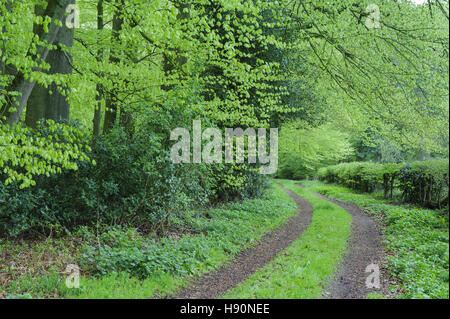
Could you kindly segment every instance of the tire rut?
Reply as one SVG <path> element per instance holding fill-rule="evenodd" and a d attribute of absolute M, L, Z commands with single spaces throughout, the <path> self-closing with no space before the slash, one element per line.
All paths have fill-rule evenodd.
<path fill-rule="evenodd" d="M 281 186 L 284 191 L 296 202 L 298 210 L 297 214 L 289 218 L 285 224 L 274 231 L 265 235 L 256 246 L 247 249 L 236 256 L 235 260 L 230 263 L 225 265 L 218 269 L 202 276 L 173 296 L 167 297 L 175 299 L 214 299 L 224 294 L 248 278 L 248 277 L 274 258 L 280 252 L 287 247 L 301 235 L 311 222 L 312 216 L 312 207 L 310 203 Z"/>
<path fill-rule="evenodd" d="M 383 269 L 382 262 L 386 257 L 386 249 L 382 242 L 382 236 L 373 218 L 366 212 L 355 205 L 338 201 L 320 194 L 313 195 L 338 205 L 347 211 L 353 217 L 351 233 L 348 243 L 348 250 L 337 270 L 333 279 L 331 279 L 324 291 L 322 298 L 329 299 L 362 299 L 366 298 L 367 294 L 374 291 L 381 293 L 385 296 L 389 296 L 390 279 L 385 269 Z M 380 271 L 380 288 L 368 288 L 366 284 L 367 279 L 373 270 L 366 272 L 368 265 L 376 265 Z M 369 281 L 373 284 L 375 281 Z"/>

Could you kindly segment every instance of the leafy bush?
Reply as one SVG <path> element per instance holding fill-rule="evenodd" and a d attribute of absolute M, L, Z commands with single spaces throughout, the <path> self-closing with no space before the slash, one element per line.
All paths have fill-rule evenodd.
<path fill-rule="evenodd" d="M 112 133 L 97 140 L 88 156 L 97 162 L 96 166 L 86 162 L 78 162 L 78 169 L 75 173 L 66 171 L 59 175 L 36 178 L 37 186 L 20 191 L 17 184 L 7 185 L 0 183 L 0 233 L 14 236 L 24 232 L 35 231 L 46 232 L 81 224 L 85 225 L 95 222 L 131 224 L 135 223 L 164 224 L 169 216 L 194 204 L 205 204 L 214 198 L 214 181 L 211 168 L 204 165 L 176 165 L 171 162 L 165 152 L 158 135 L 147 132 L 137 132 L 131 139 L 122 129 L 116 129 Z"/>
<path fill-rule="evenodd" d="M 383 183 L 384 197 L 388 199 L 388 197 L 392 199 L 397 180 L 402 168 L 404 164 L 390 163 L 386 163 L 388 164 L 384 164 L 382 169 Z"/>
<path fill-rule="evenodd" d="M 394 189 L 398 189 L 402 191 L 402 199 L 406 202 L 418 204 L 428 207 L 432 207 L 441 206 L 441 204 L 448 201 L 449 173 L 449 164 L 448 159 L 436 159 L 432 160 L 414 162 L 410 164 L 399 164 L 395 163 L 381 164 L 366 162 L 362 162 L 344 163 L 323 168 L 318 171 L 319 179 L 331 183 L 337 183 L 355 190 L 366 192 L 372 192 L 378 187 L 383 189 L 385 198 L 393 197 Z"/>
<path fill-rule="evenodd" d="M 440 207 L 443 202 L 448 202 L 449 178 L 449 161 L 444 159 L 438 159 L 436 160 L 432 160 L 420 162 L 414 162 L 404 167 L 399 175 L 400 184 L 399 187 L 403 193 L 403 200 L 409 202 L 431 207 L 437 206 Z"/>
<path fill-rule="evenodd" d="M 383 165 L 374 163 L 364 162 L 355 162 L 351 163 L 344 163 L 333 166 L 320 169 L 318 173 L 319 178 L 328 182 L 341 184 L 356 190 L 367 192 L 371 192 L 381 183 L 383 176 Z"/>
<path fill-rule="evenodd" d="M 261 196 L 269 185 L 268 178 L 260 174 L 259 169 L 255 168 L 248 164 L 221 164 L 213 166 L 214 177 L 216 188 L 215 188 L 219 201 L 226 201 L 238 199 L 243 199 L 256 198 Z"/>

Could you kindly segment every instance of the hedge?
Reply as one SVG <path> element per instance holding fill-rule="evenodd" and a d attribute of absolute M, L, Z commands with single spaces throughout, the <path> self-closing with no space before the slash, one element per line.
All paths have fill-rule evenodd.
<path fill-rule="evenodd" d="M 418 161 L 411 163 L 393 163 L 383 164 L 367 162 L 360 162 L 344 163 L 323 168 L 318 171 L 318 175 L 319 179 L 331 183 L 337 183 L 356 190 L 364 192 L 372 192 L 376 189 L 383 189 L 385 198 L 393 198 L 395 189 L 401 190 L 402 196 L 402 201 L 417 204 L 428 207 L 441 207 L 443 203 L 448 202 L 449 178 L 449 159 L 433 159 L 425 161 Z"/>

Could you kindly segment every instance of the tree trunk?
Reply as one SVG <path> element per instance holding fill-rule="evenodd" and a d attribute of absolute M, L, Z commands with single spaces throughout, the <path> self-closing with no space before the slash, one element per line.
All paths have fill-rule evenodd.
<path fill-rule="evenodd" d="M 94 137 L 99 136 L 101 131 L 102 108 L 103 92 L 103 87 L 101 84 L 97 84 L 96 88 L 97 92 L 97 104 L 95 110 L 93 122 L 93 131 Z M 104 21 L 103 14 L 104 16 L 103 0 L 99 0 L 97 4 L 97 28 L 99 32 L 104 29 Z M 99 61 L 103 60 L 103 49 L 99 49 L 97 53 L 97 60 Z M 99 35 L 99 41 L 98 45 L 101 46 L 100 39 Z"/>
<path fill-rule="evenodd" d="M 390 198 L 393 199 L 393 193 L 395 181 L 395 175 L 391 177 L 390 190 Z"/>
<path fill-rule="evenodd" d="M 383 181 L 384 195 L 384 199 L 387 199 L 388 195 L 388 187 L 389 189 L 388 182 L 388 178 L 389 178 L 388 174 L 384 174 L 383 177 Z"/>
<path fill-rule="evenodd" d="M 119 51 L 116 47 L 120 46 L 120 33 L 122 30 L 124 22 L 123 15 L 123 11 L 125 7 L 124 0 L 116 0 L 115 5 L 115 10 L 113 20 L 111 47 L 110 62 L 114 64 L 120 62 L 120 58 L 118 56 Z M 104 132 L 109 133 L 116 123 L 117 117 L 118 104 L 117 93 L 114 87 L 108 94 L 106 101 L 106 105 L 104 125 Z"/>
<path fill-rule="evenodd" d="M 37 81 L 25 79 L 25 74 L 19 71 L 16 75 L 12 82 L 6 89 L 7 92 L 18 92 L 20 96 L 9 96 L 10 102 L 5 105 L 0 112 L 0 116 L 6 116 L 6 123 L 11 126 L 19 121 L 21 115 L 28 101 L 32 91 Z M 49 0 L 43 15 L 48 16 L 55 20 L 63 21 L 65 17 L 65 13 L 67 6 L 72 0 Z M 54 44 L 58 33 L 61 28 L 56 23 L 51 23 L 48 27 L 48 32 L 45 32 L 42 26 L 37 27 L 35 33 L 40 39 L 48 44 Z M 46 61 L 50 50 L 45 46 L 38 46 L 36 50 L 36 54 L 32 54 L 30 49 L 26 55 L 36 61 Z M 15 108 L 15 111 L 10 112 L 10 108 Z M 37 67 L 33 71 L 40 71 Z"/>
<path fill-rule="evenodd" d="M 58 90 L 58 86 L 53 82 L 48 88 L 46 88 L 38 84 L 34 87 L 27 105 L 26 114 L 26 124 L 31 127 L 35 127 L 37 122 L 42 119 L 50 119 L 56 122 L 69 122 L 70 105 L 65 95 L 61 94 Z M 53 44 L 59 47 L 55 50 L 50 51 L 47 57 L 47 61 L 50 65 L 50 69 L 49 74 L 72 74 L 72 57 L 68 52 L 64 52 L 61 48 L 61 44 L 69 48 L 73 46 L 74 36 L 74 29 L 66 26 L 63 21 L 63 26 L 59 31 Z M 62 90 L 68 92 L 69 88 L 63 86 Z M 70 4 L 74 4 L 75 0 L 70 0 Z"/>

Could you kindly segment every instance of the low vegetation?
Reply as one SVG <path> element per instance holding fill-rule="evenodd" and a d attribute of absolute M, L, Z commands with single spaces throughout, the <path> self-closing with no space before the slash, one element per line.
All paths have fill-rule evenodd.
<path fill-rule="evenodd" d="M 403 164 L 390 163 L 386 164 L 367 162 L 362 162 L 344 163 L 332 166 L 322 168 L 317 172 L 320 179 L 330 183 L 336 183 L 363 192 L 372 192 L 377 189 L 383 189 L 385 198 L 393 198 L 394 192 L 398 189 L 401 193 L 400 200 L 406 202 L 432 207 L 439 207 L 448 204 L 449 178 L 449 159 L 434 159 L 425 161 L 416 161 L 411 163 Z"/>
<path fill-rule="evenodd" d="M 291 181 L 280 181 L 286 188 L 309 201 L 313 208 L 313 215 L 312 222 L 302 236 L 283 251 L 272 261 L 252 275 L 244 282 L 223 297 L 228 298 L 252 298 L 261 299 L 265 298 L 288 299 L 310 299 L 322 296 L 323 290 L 334 273 L 337 265 L 346 251 L 347 241 L 350 234 L 352 218 L 345 210 L 334 204 L 318 198 L 307 191 L 301 189 Z"/>
<path fill-rule="evenodd" d="M 388 258 L 390 272 L 400 281 L 404 298 L 449 298 L 449 220 L 448 211 L 430 210 L 402 205 L 391 205 L 388 201 L 374 197 L 370 194 L 359 194 L 347 188 L 314 182 L 303 181 L 302 184 L 312 191 L 346 202 L 353 203 L 365 209 L 379 219 L 380 223 L 384 224 L 384 236 L 390 256 Z"/>
<path fill-rule="evenodd" d="M 263 198 L 232 203 L 216 208 L 204 210 L 186 211 L 177 217 L 171 217 L 168 233 L 162 238 L 156 234 L 145 234 L 134 228 L 115 227 L 104 229 L 82 227 L 70 236 L 57 240 L 50 239 L 44 242 L 25 242 L 18 246 L 13 242 L 5 241 L 0 245 L 0 273 L 2 282 L 0 294 L 4 296 L 59 297 L 84 298 L 144 298 L 163 295 L 174 291 L 194 276 L 222 265 L 238 252 L 256 243 L 263 235 L 284 223 L 286 219 L 296 212 L 295 202 L 276 185 Z M 81 267 L 83 275 L 80 289 L 66 289 L 64 268 L 71 263 L 76 263 Z"/>

